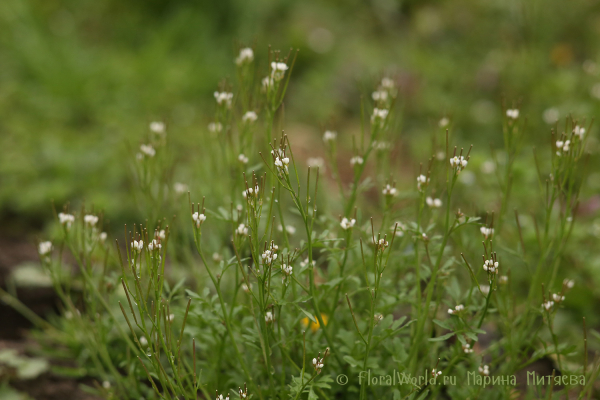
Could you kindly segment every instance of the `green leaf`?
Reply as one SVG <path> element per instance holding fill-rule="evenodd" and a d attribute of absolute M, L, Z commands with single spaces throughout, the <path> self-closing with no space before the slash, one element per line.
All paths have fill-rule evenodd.
<path fill-rule="evenodd" d="M 352 367 L 356 367 L 356 366 L 360 365 L 360 362 L 352 357 L 353 356 L 347 355 L 343 357 L 344 360 L 349 363 Z"/>
<path fill-rule="evenodd" d="M 434 319 L 433 321 L 434 323 L 442 328 L 449 330 L 453 329 L 447 324 L 447 322 Z"/>
<path fill-rule="evenodd" d="M 439 341 L 443 341 L 455 335 L 455 333 L 453 332 L 446 334 L 442 336 L 434 338 L 429 338 L 429 341 L 435 342 Z"/>
<path fill-rule="evenodd" d="M 295 306 L 302 311 L 312 322 L 316 324 L 317 322 L 317 321 L 313 315 L 307 311 L 305 310 L 301 307 L 297 305 Z"/>

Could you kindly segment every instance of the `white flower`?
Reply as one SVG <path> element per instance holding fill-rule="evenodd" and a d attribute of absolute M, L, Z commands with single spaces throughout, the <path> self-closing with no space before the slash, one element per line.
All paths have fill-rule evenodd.
<path fill-rule="evenodd" d="M 47 254 L 51 252 L 53 247 L 51 242 L 49 241 L 43 241 L 45 242 L 40 242 L 38 246 L 38 251 L 41 256 L 47 255 Z"/>
<path fill-rule="evenodd" d="M 378 247 L 382 249 L 388 247 L 389 243 L 384 239 L 379 239 L 377 243 Z"/>
<path fill-rule="evenodd" d="M 484 239 L 487 239 L 493 236 L 494 232 L 494 229 L 483 226 L 481 228 L 480 226 L 480 231 L 484 237 Z"/>
<path fill-rule="evenodd" d="M 290 225 L 286 225 L 286 232 L 291 235 L 295 234 L 296 230 L 296 229 L 294 226 Z M 282 232 L 283 231 L 283 227 L 281 224 L 278 226 L 278 230 Z"/>
<path fill-rule="evenodd" d="M 175 316 L 174 314 L 170 314 L 168 319 L 169 319 L 170 322 L 173 322 L 175 317 Z"/>
<path fill-rule="evenodd" d="M 574 135 L 580 138 L 581 139 L 583 139 L 586 129 L 583 127 L 581 127 L 578 125 L 577 124 L 573 130 Z"/>
<path fill-rule="evenodd" d="M 133 240 L 131 244 L 132 249 L 138 252 L 140 252 L 142 251 L 144 246 L 144 242 L 141 240 Z"/>
<path fill-rule="evenodd" d="M 245 226 L 245 224 L 240 224 L 236 230 L 236 233 L 239 235 L 244 236 L 248 234 L 248 227 Z"/>
<path fill-rule="evenodd" d="M 162 246 L 159 240 L 153 239 L 148 245 L 148 250 L 150 251 L 157 250 L 161 249 Z"/>
<path fill-rule="evenodd" d="M 244 198 L 248 198 L 248 196 L 251 196 L 258 197 L 259 193 L 259 187 L 258 185 L 253 188 L 251 187 L 244 191 L 243 192 L 242 194 Z"/>
<path fill-rule="evenodd" d="M 354 227 L 356 221 L 355 219 L 351 219 L 349 220 L 348 218 L 344 217 L 340 223 L 340 226 L 345 230 L 352 229 L 350 228 Z"/>
<path fill-rule="evenodd" d="M 214 94 L 215 99 L 218 105 L 226 105 L 228 108 L 231 107 L 233 97 L 233 93 L 225 92 L 219 92 L 215 91 Z"/>
<path fill-rule="evenodd" d="M 371 123 L 381 122 L 385 120 L 387 117 L 389 112 L 387 109 L 383 109 L 373 108 L 373 113 L 371 117 Z"/>
<path fill-rule="evenodd" d="M 196 223 L 196 227 L 198 227 L 199 228 L 202 223 L 206 220 L 206 216 L 203 214 L 198 212 L 194 212 L 194 213 L 192 216 L 193 221 Z"/>
<path fill-rule="evenodd" d="M 487 365 L 480 365 L 478 369 L 480 374 L 487 376 L 489 376 L 490 372 L 489 370 L 489 366 Z"/>
<path fill-rule="evenodd" d="M 248 285 L 245 283 L 243 283 L 242 286 L 241 285 L 243 291 L 247 293 L 249 293 L 250 290 L 249 289 Z"/>
<path fill-rule="evenodd" d="M 102 385 L 104 389 L 110 389 L 111 385 L 109 381 L 103 381 L 103 384 Z"/>
<path fill-rule="evenodd" d="M 391 148 L 391 144 L 389 142 L 383 141 L 373 141 L 372 143 L 372 147 L 377 150 L 381 151 L 386 150 Z"/>
<path fill-rule="evenodd" d="M 506 110 L 506 116 L 512 119 L 517 119 L 519 116 L 519 110 L 517 109 L 510 109 Z"/>
<path fill-rule="evenodd" d="M 427 185 L 430 179 L 426 177 L 427 176 L 420 174 L 417 178 L 417 186 L 419 191 L 422 191 L 422 187 Z"/>
<path fill-rule="evenodd" d="M 323 136 L 323 140 L 326 142 L 330 141 L 334 141 L 337 137 L 337 133 L 334 131 L 332 131 L 326 130 Z"/>
<path fill-rule="evenodd" d="M 254 59 L 254 54 L 252 49 L 250 48 L 244 48 L 242 49 L 241 49 L 239 54 L 235 61 L 237 65 L 241 65 L 247 62 L 248 63 L 252 62 Z"/>
<path fill-rule="evenodd" d="M 558 294 L 554 293 L 556 294 L 552 294 L 552 298 L 555 303 L 559 303 L 565 300 L 565 296 L 561 295 L 562 294 Z"/>
<path fill-rule="evenodd" d="M 458 304 L 454 309 L 449 309 L 447 313 L 453 315 L 458 313 L 464 310 L 464 306 L 462 304 Z"/>
<path fill-rule="evenodd" d="M 149 157 L 154 157 L 156 153 L 156 152 L 152 145 L 148 144 L 143 144 L 140 146 L 140 150 L 143 158 L 143 155 L 145 155 Z"/>
<path fill-rule="evenodd" d="M 263 78 L 261 83 L 262 85 L 262 90 L 264 91 L 268 91 L 274 84 L 274 79 L 268 76 L 264 78 Z"/>
<path fill-rule="evenodd" d="M 70 229 L 71 225 L 73 224 L 75 220 L 75 216 L 71 214 L 63 213 L 62 212 L 58 214 L 59 221 L 61 225 L 63 225 L 68 229 Z"/>
<path fill-rule="evenodd" d="M 558 140 L 560 141 L 556 141 L 557 155 L 560 156 L 562 151 L 562 153 L 566 153 L 569 152 L 570 148 L 570 144 L 571 144 L 570 140 L 565 140 L 567 141 Z"/>
<path fill-rule="evenodd" d="M 271 311 L 267 311 L 265 315 L 265 322 L 268 323 L 273 322 L 273 315 Z"/>
<path fill-rule="evenodd" d="M 166 238 L 166 233 L 164 229 L 163 230 L 157 231 L 155 233 L 155 237 L 161 240 L 165 240 Z"/>
<path fill-rule="evenodd" d="M 258 118 L 256 112 L 252 111 L 247 111 L 242 117 L 242 121 L 245 123 L 251 123 L 255 122 Z"/>
<path fill-rule="evenodd" d="M 463 156 L 455 156 L 451 158 L 450 159 L 450 164 L 455 170 L 458 174 L 461 171 L 467 166 L 468 162 Z"/>
<path fill-rule="evenodd" d="M 570 289 L 574 287 L 575 282 L 573 280 L 565 279 L 563 281 L 563 285 Z"/>
<path fill-rule="evenodd" d="M 243 164 L 247 164 L 249 160 L 244 154 L 240 154 L 238 157 L 238 161 L 242 163 Z"/>
<path fill-rule="evenodd" d="M 364 161 L 362 157 L 358 156 L 355 156 L 350 159 L 350 164 L 354 166 L 354 165 L 359 164 L 357 165 L 362 165 Z"/>
<path fill-rule="evenodd" d="M 547 311 L 550 311 L 554 305 L 554 302 L 552 301 L 548 301 L 542 304 L 543 308 Z"/>
<path fill-rule="evenodd" d="M 312 362 L 313 366 L 318 374 L 319 374 L 324 366 L 324 359 L 320 357 L 316 357 L 318 358 L 313 358 Z"/>
<path fill-rule="evenodd" d="M 106 241 L 107 237 L 107 233 L 106 232 L 102 232 L 99 234 L 99 238 L 100 242 L 104 243 Z"/>
<path fill-rule="evenodd" d="M 434 198 L 428 197 L 426 198 L 426 202 L 429 207 L 436 208 L 440 208 L 442 205 L 442 200 L 438 198 L 432 199 Z"/>
<path fill-rule="evenodd" d="M 498 262 L 493 260 L 494 259 L 484 260 L 483 269 L 486 271 L 490 274 L 497 274 L 498 272 L 499 264 Z"/>
<path fill-rule="evenodd" d="M 463 348 L 464 353 L 469 354 L 469 353 L 473 353 L 473 349 L 471 348 L 470 344 L 466 343 L 467 344 L 462 345 L 462 350 Z"/>
<path fill-rule="evenodd" d="M 288 157 L 284 157 L 282 158 L 276 157 L 275 161 L 274 162 L 275 166 L 282 172 L 288 173 L 289 158 Z"/>
<path fill-rule="evenodd" d="M 182 194 L 188 191 L 189 191 L 189 189 L 188 185 L 184 184 L 185 183 L 176 182 L 173 186 L 174 191 L 178 194 Z"/>
<path fill-rule="evenodd" d="M 156 122 L 151 122 L 149 127 L 152 132 L 156 133 L 161 134 L 165 133 L 166 127 L 164 123 L 155 121 Z"/>
<path fill-rule="evenodd" d="M 279 81 L 280 80 L 284 77 L 285 73 L 288 69 L 288 65 L 282 62 L 272 62 L 271 65 L 271 76 L 275 81 Z"/>
<path fill-rule="evenodd" d="M 490 290 L 490 286 L 488 285 L 481 285 L 480 288 L 481 292 L 485 295 L 487 296 L 488 295 Z"/>
<path fill-rule="evenodd" d="M 223 259 L 223 257 L 218 252 L 214 252 L 212 255 L 212 257 L 213 261 L 218 262 L 222 261 Z"/>
<path fill-rule="evenodd" d="M 148 344 L 148 340 L 143 336 L 141 336 L 139 340 L 139 341 L 141 345 L 141 346 L 146 347 Z"/>
<path fill-rule="evenodd" d="M 379 90 L 372 93 L 372 97 L 374 101 L 379 102 L 379 101 L 384 102 L 388 99 L 388 92 L 384 90 Z"/>
<path fill-rule="evenodd" d="M 286 277 L 288 277 L 293 274 L 293 267 L 290 265 L 282 264 L 282 271 L 285 276 L 284 279 L 284 281 Z"/>
<path fill-rule="evenodd" d="M 450 122 L 448 118 L 446 117 L 444 117 L 439 120 L 438 124 L 440 128 L 444 128 L 444 127 L 448 126 L 449 122 Z"/>
<path fill-rule="evenodd" d="M 303 268 L 307 266 L 309 262 L 309 260 L 310 259 L 306 258 L 301 262 L 300 261 L 300 266 Z M 316 262 L 314 259 L 312 262 L 313 268 L 316 264 Z"/>
<path fill-rule="evenodd" d="M 389 90 L 389 89 L 393 89 L 395 87 L 395 83 L 393 79 L 387 77 L 383 77 L 381 83 L 381 87 L 382 87 Z"/>
<path fill-rule="evenodd" d="M 396 196 L 397 194 L 397 189 L 388 184 L 382 190 L 383 195 L 388 196 Z"/>
<path fill-rule="evenodd" d="M 432 377 L 434 377 L 434 378 L 442 374 L 442 371 L 439 371 L 435 368 L 433 368 L 431 372 Z"/>
<path fill-rule="evenodd" d="M 97 216 L 93 215 L 85 215 L 84 217 L 84 221 L 87 225 L 94 226 L 96 225 L 99 219 Z"/>
<path fill-rule="evenodd" d="M 502 275 L 501 277 L 500 275 L 499 281 L 501 284 L 505 284 L 508 283 L 508 276 L 506 275 Z"/>
<path fill-rule="evenodd" d="M 221 123 L 219 122 L 212 122 L 208 124 L 208 128 L 209 132 L 214 133 L 218 133 L 222 131 L 223 127 Z"/>

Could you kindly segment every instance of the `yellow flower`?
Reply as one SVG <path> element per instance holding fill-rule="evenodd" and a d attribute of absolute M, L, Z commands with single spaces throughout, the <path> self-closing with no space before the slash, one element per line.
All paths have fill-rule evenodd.
<path fill-rule="evenodd" d="M 312 332 L 316 332 L 319 329 L 320 325 L 317 319 L 316 323 L 311 321 L 308 317 L 305 318 L 300 321 L 305 328 L 309 326 L 312 331 Z M 326 326 L 328 322 L 328 318 L 326 314 L 321 314 L 321 318 L 325 326 Z"/>

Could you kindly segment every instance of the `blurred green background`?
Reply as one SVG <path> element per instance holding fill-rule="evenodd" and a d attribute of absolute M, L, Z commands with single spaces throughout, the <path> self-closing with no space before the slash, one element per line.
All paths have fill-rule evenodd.
<path fill-rule="evenodd" d="M 353 1 L 276 1 L 42 0 L 1 0 L 0 7 L 0 223 L 4 235 L 19 236 L 42 229 L 51 216 L 51 198 L 58 205 L 83 199 L 104 210 L 116 227 L 139 213 L 132 199 L 126 161 L 128 144 L 135 147 L 148 134 L 148 122 L 162 119 L 169 124 L 169 138 L 183 160 L 201 157 L 207 123 L 216 109 L 212 95 L 221 79 L 236 77 L 234 59 L 240 44 L 253 46 L 264 72 L 268 49 L 300 49 L 286 101 L 286 125 L 295 126 L 309 139 L 320 140 L 323 128 L 333 126 L 343 137 L 345 128 L 359 124 L 360 99 L 385 74 L 394 76 L 400 85 L 401 135 L 407 139 L 402 151 L 407 164 L 417 165 L 429 156 L 428 135 L 443 115 L 450 115 L 456 136 L 463 143 L 474 143 L 485 158 L 489 145 L 502 145 L 500 102 L 505 98 L 507 106 L 518 105 L 529 124 L 528 143 L 548 143 L 550 125 L 558 117 L 590 118 L 600 112 L 600 38 L 600 3 L 586 0 L 561 0 Z M 600 191 L 600 174 L 591 174 L 587 190 Z M 192 186 L 194 177 L 189 170 L 185 177 Z M 597 139 L 591 138 L 591 149 L 597 148 Z"/>

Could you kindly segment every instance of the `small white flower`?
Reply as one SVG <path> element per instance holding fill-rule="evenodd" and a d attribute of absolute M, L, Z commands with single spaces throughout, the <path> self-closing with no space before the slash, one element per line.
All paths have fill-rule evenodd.
<path fill-rule="evenodd" d="M 371 123 L 375 124 L 377 122 L 382 122 L 387 118 L 389 111 L 390 110 L 384 109 L 373 108 L 373 113 L 371 117 Z"/>
<path fill-rule="evenodd" d="M 148 245 L 148 250 L 150 251 L 157 250 L 161 249 L 162 246 L 159 240 L 153 239 Z"/>
<path fill-rule="evenodd" d="M 348 218 L 344 217 L 340 223 L 340 225 L 342 228 L 342 229 L 346 230 L 350 229 L 354 227 L 356 221 L 355 219 L 351 219 L 349 220 Z"/>
<path fill-rule="evenodd" d="M 377 243 L 378 247 L 382 249 L 385 249 L 390 244 L 384 239 L 379 239 Z"/>
<path fill-rule="evenodd" d="M 573 280 L 565 279 L 563 281 L 563 285 L 570 289 L 574 287 L 575 283 Z"/>
<path fill-rule="evenodd" d="M 388 196 L 396 196 L 397 194 L 397 189 L 388 184 L 386 184 L 382 191 L 383 195 Z"/>
<path fill-rule="evenodd" d="M 101 232 L 99 235 L 99 241 L 103 243 L 106 241 L 107 237 L 107 233 L 105 232 Z"/>
<path fill-rule="evenodd" d="M 480 374 L 484 375 L 485 376 L 489 376 L 490 372 L 489 370 L 489 366 L 487 365 L 480 365 L 478 369 Z"/>
<path fill-rule="evenodd" d="M 565 140 L 567 141 L 558 140 L 560 141 L 556 141 L 557 155 L 560 156 L 562 152 L 563 153 L 568 153 L 570 149 L 570 144 L 571 144 L 570 140 Z"/>
<path fill-rule="evenodd" d="M 519 110 L 517 109 L 509 109 L 505 111 L 507 112 L 506 113 L 507 117 L 513 119 L 517 119 L 519 116 Z"/>
<path fill-rule="evenodd" d="M 286 63 L 280 62 L 271 62 L 271 77 L 276 81 L 282 80 L 285 74 L 285 73 L 288 69 L 289 68 Z"/>
<path fill-rule="evenodd" d="M 439 120 L 438 124 L 440 128 L 444 128 L 444 127 L 448 126 L 450 121 L 449 120 L 447 117 L 444 117 Z"/>
<path fill-rule="evenodd" d="M 280 172 L 288 173 L 289 158 L 288 157 L 284 157 L 280 158 L 281 157 L 276 157 L 274 162 L 275 166 L 279 169 Z"/>
<path fill-rule="evenodd" d="M 439 371 L 435 368 L 433 368 L 431 372 L 432 377 L 434 377 L 434 378 L 441 375 L 442 373 L 442 371 Z"/>
<path fill-rule="evenodd" d="M 192 216 L 192 218 L 198 228 L 199 228 L 202 223 L 206 220 L 206 216 L 203 214 L 198 212 L 194 212 L 194 213 Z"/>
<path fill-rule="evenodd" d="M 372 93 L 372 97 L 375 102 L 379 102 L 379 101 L 383 102 L 387 101 L 388 97 L 388 92 L 384 90 L 379 90 Z"/>
<path fill-rule="evenodd" d="M 169 321 L 172 322 L 174 321 L 175 316 L 174 314 L 170 314 L 169 317 Z"/>
<path fill-rule="evenodd" d="M 508 276 L 506 275 L 502 275 L 501 277 L 500 275 L 499 281 L 501 284 L 505 284 L 508 283 Z"/>
<path fill-rule="evenodd" d="M 173 185 L 174 192 L 178 194 L 182 194 L 189 191 L 189 186 L 183 183 L 177 182 Z"/>
<path fill-rule="evenodd" d="M 325 169 L 325 162 L 323 158 L 319 157 L 309 157 L 306 161 L 306 162 L 309 167 L 313 167 L 318 168 L 322 173 Z"/>
<path fill-rule="evenodd" d="M 58 214 L 59 221 L 61 225 L 63 225 L 68 229 L 70 229 L 75 220 L 75 216 L 71 214 L 63 213 L 62 212 Z"/>
<path fill-rule="evenodd" d="M 104 389 L 110 389 L 111 385 L 109 381 L 103 381 L 103 384 L 102 385 Z"/>
<path fill-rule="evenodd" d="M 442 205 L 442 200 L 438 198 L 435 198 L 427 197 L 426 200 L 427 205 L 432 208 L 440 208 Z"/>
<path fill-rule="evenodd" d="M 44 242 L 40 242 L 38 247 L 38 251 L 41 256 L 47 255 L 47 254 L 51 252 L 53 247 L 51 242 L 50 241 L 46 241 Z"/>
<path fill-rule="evenodd" d="M 250 290 L 249 289 L 248 285 L 245 283 L 243 283 L 242 286 L 241 285 L 243 291 L 247 293 L 249 293 Z"/>
<path fill-rule="evenodd" d="M 462 304 L 458 304 L 454 309 L 449 309 L 447 313 L 453 315 L 458 313 L 464 310 L 464 306 Z"/>
<path fill-rule="evenodd" d="M 254 53 L 252 49 L 253 48 L 244 48 L 242 49 L 241 49 L 239 54 L 235 61 L 237 65 L 241 65 L 245 63 L 249 63 L 253 61 L 254 59 Z"/>
<path fill-rule="evenodd" d="M 390 89 L 394 89 L 395 87 L 395 83 L 393 79 L 387 77 L 383 77 L 381 83 L 381 87 L 389 90 Z"/>
<path fill-rule="evenodd" d="M 238 157 L 238 161 L 242 163 L 243 164 L 247 164 L 249 160 L 244 154 L 240 154 Z"/>
<path fill-rule="evenodd" d="M 313 358 L 312 362 L 313 366 L 318 374 L 319 374 L 324 366 L 324 359 L 320 357 L 316 357 L 318 358 Z"/>
<path fill-rule="evenodd" d="M 139 252 L 143 251 L 144 243 L 142 240 L 133 240 L 131 244 L 131 248 L 136 251 Z"/>
<path fill-rule="evenodd" d="M 484 239 L 488 240 L 487 239 L 492 237 L 494 233 L 494 230 L 495 229 L 483 226 L 479 228 L 481 233 L 484 237 Z"/>
<path fill-rule="evenodd" d="M 450 159 L 450 164 L 455 170 L 458 174 L 461 171 L 467 166 L 468 162 L 463 156 L 455 156 L 451 158 Z"/>
<path fill-rule="evenodd" d="M 326 142 L 332 141 L 336 140 L 337 137 L 337 133 L 334 131 L 332 131 L 326 130 L 323 136 L 323 140 Z"/>
<path fill-rule="evenodd" d="M 488 285 L 482 285 L 481 284 L 480 289 L 483 294 L 484 295 L 488 295 L 490 290 L 490 286 Z"/>
<path fill-rule="evenodd" d="M 543 113 L 543 120 L 548 124 L 553 124 L 558 121 L 560 114 L 559 115 L 559 110 L 555 108 L 547 108 Z"/>
<path fill-rule="evenodd" d="M 417 186 L 419 191 L 422 191 L 423 186 L 425 186 L 429 183 L 430 179 L 426 177 L 427 176 L 420 174 L 417 178 Z"/>
<path fill-rule="evenodd" d="M 293 274 L 293 267 L 290 265 L 282 264 L 282 271 L 285 276 L 284 279 L 284 281 L 286 277 L 288 277 Z"/>
<path fill-rule="evenodd" d="M 240 224 L 236 230 L 236 233 L 241 236 L 246 236 L 248 233 L 248 227 L 244 224 Z"/>
<path fill-rule="evenodd" d="M 96 225 L 99 219 L 97 216 L 93 215 L 85 215 L 84 217 L 84 221 L 87 225 L 92 226 L 92 227 Z"/>
<path fill-rule="evenodd" d="M 146 347 L 148 344 L 148 340 L 143 336 L 141 336 L 139 340 L 140 344 L 144 347 Z"/>
<path fill-rule="evenodd" d="M 565 296 L 564 296 L 560 294 L 556 294 L 556 293 L 552 295 L 552 298 L 555 303 L 559 303 L 565 300 Z"/>
<path fill-rule="evenodd" d="M 358 156 L 355 156 L 350 159 L 350 164 L 354 166 L 355 165 L 362 165 L 364 161 L 362 157 Z"/>
<path fill-rule="evenodd" d="M 166 239 L 166 233 L 164 229 L 163 230 L 157 231 L 155 232 L 155 236 L 156 238 L 161 240 L 161 241 Z"/>
<path fill-rule="evenodd" d="M 154 157 L 156 153 L 156 152 L 152 145 L 148 144 L 143 144 L 140 146 L 140 150 L 143 158 L 143 155 L 150 157 Z"/>
<path fill-rule="evenodd" d="M 208 128 L 209 132 L 214 133 L 218 133 L 222 131 L 223 127 L 221 123 L 219 122 L 212 122 L 208 124 Z"/>
<path fill-rule="evenodd" d="M 224 105 L 228 107 L 228 108 L 231 107 L 233 97 L 233 93 L 225 92 L 219 92 L 215 91 L 214 94 L 215 99 L 218 105 Z"/>
<path fill-rule="evenodd" d="M 463 352 L 466 354 L 468 354 L 473 353 L 473 349 L 471 348 L 470 344 L 466 343 L 467 344 L 462 345 Z"/>
<path fill-rule="evenodd" d="M 483 267 L 484 270 L 491 274 L 497 274 L 498 272 L 499 264 L 498 262 L 493 260 L 494 259 L 488 259 L 490 260 L 485 260 Z"/>
<path fill-rule="evenodd" d="M 309 260 L 310 259 L 306 258 L 301 262 L 300 261 L 300 266 L 303 268 L 307 266 L 309 262 Z M 313 268 L 316 264 L 316 262 L 314 259 L 312 262 Z"/>
<path fill-rule="evenodd" d="M 296 231 L 296 229 L 294 226 L 290 225 L 286 225 L 286 232 L 291 235 L 294 235 Z M 278 226 L 278 230 L 281 232 L 283 231 L 283 227 L 281 224 Z"/>
<path fill-rule="evenodd" d="M 583 139 L 586 129 L 583 127 L 581 127 L 578 125 L 577 124 L 573 130 L 574 135 L 580 138 L 581 139 Z"/>
<path fill-rule="evenodd" d="M 274 85 L 274 79 L 268 76 L 264 78 L 261 80 L 262 90 L 266 92 L 267 91 Z"/>
<path fill-rule="evenodd" d="M 242 117 L 242 121 L 245 123 L 251 123 L 255 122 L 258 118 L 256 112 L 252 111 L 247 111 Z"/>
<path fill-rule="evenodd" d="M 554 305 L 554 301 L 548 301 L 542 304 L 543 308 L 547 311 L 550 311 Z"/>
<path fill-rule="evenodd" d="M 149 127 L 152 132 L 156 133 L 161 134 L 165 133 L 166 127 L 165 123 L 156 121 L 155 122 L 151 122 Z"/>
<path fill-rule="evenodd" d="M 270 323 L 273 322 L 273 315 L 271 311 L 267 311 L 265 315 L 265 321 L 266 323 Z"/>

